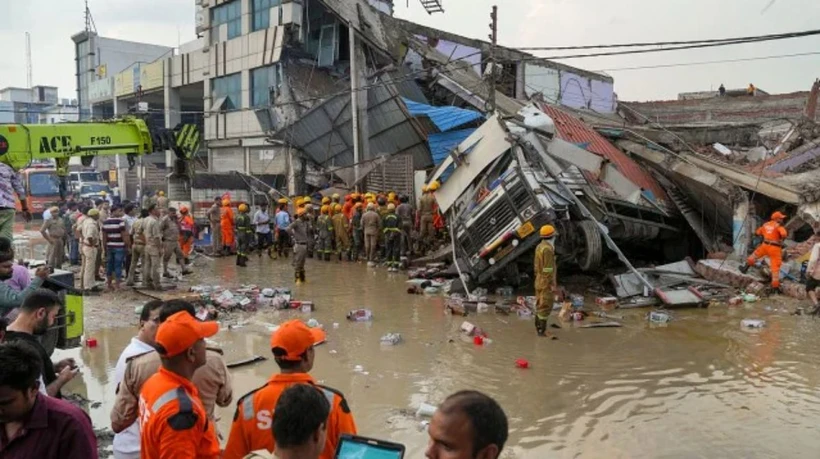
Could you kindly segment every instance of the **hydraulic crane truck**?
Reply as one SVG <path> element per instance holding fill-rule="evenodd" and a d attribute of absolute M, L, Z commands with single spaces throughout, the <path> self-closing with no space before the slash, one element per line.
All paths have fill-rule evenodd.
<path fill-rule="evenodd" d="M 192 124 L 181 124 L 172 129 L 154 127 L 149 120 L 130 115 L 121 119 L 103 121 L 68 123 L 45 125 L 11 124 L 0 124 L 0 161 L 18 170 L 28 167 L 35 160 L 49 159 L 54 161 L 60 182 L 60 195 L 64 198 L 67 188 L 68 167 L 70 158 L 79 157 L 84 166 L 90 166 L 93 157 L 104 155 L 126 155 L 130 169 L 136 164 L 136 159 L 141 155 L 170 150 L 175 153 L 174 173 L 179 176 L 188 174 L 188 162 L 199 149 L 200 135 L 198 127 Z M 50 353 L 56 347 L 63 349 L 79 346 L 83 332 L 83 298 L 81 292 L 73 288 L 73 275 L 64 271 L 57 271 L 46 281 L 45 286 L 60 293 L 64 298 L 64 310 L 59 314 L 57 322 L 44 338 L 44 345 Z"/>

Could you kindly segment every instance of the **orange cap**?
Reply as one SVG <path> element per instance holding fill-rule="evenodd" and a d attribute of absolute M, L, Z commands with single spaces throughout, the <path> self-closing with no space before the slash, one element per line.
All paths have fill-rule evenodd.
<path fill-rule="evenodd" d="M 215 335 L 218 332 L 219 326 L 217 322 L 201 322 L 197 320 L 186 311 L 181 311 L 171 316 L 158 327 L 156 338 L 156 342 L 164 348 L 166 352 L 163 356 L 168 357 L 173 357 L 192 347 L 195 343 L 201 339 Z"/>
<path fill-rule="evenodd" d="M 773 220 L 786 219 L 787 216 L 784 214 L 778 211 L 777 211 L 772 214 L 771 219 Z"/>
<path fill-rule="evenodd" d="M 287 354 L 280 358 L 283 360 L 298 361 L 307 350 L 316 345 L 323 343 L 326 338 L 326 334 L 323 329 L 315 328 L 310 328 L 297 318 L 283 323 L 277 330 L 272 333 L 270 345 L 272 350 L 279 348 L 285 351 Z"/>

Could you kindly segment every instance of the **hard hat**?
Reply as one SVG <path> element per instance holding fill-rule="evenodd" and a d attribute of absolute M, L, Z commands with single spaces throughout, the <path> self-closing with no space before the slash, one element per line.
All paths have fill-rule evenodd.
<path fill-rule="evenodd" d="M 238 206 L 238 210 L 241 212 L 247 212 L 248 210 L 248 209 L 247 205 L 243 203 Z"/>
<path fill-rule="evenodd" d="M 323 197 L 321 202 L 323 203 L 321 204 L 329 204 L 331 202 L 330 198 L 326 197 Z"/>
<path fill-rule="evenodd" d="M 321 213 L 325 214 L 329 213 L 329 206 L 327 205 L 323 205 L 321 208 Z"/>
<path fill-rule="evenodd" d="M 101 192 L 100 190 L 100 194 L 103 196 L 106 196 L 107 194 L 107 192 L 103 190 Z"/>
<path fill-rule="evenodd" d="M 179 210 L 180 212 L 180 213 L 184 214 L 188 213 L 189 210 L 188 207 L 185 206 L 181 206 Z"/>
<path fill-rule="evenodd" d="M 88 210 L 87 215 L 90 217 L 97 216 L 101 215 L 100 214 L 99 210 L 95 208 L 90 208 L 92 209 Z"/>
<path fill-rule="evenodd" d="M 340 204 L 336 204 L 334 207 L 334 211 L 337 212 L 341 211 L 342 210 L 342 206 Z"/>
<path fill-rule="evenodd" d="M 441 186 L 440 182 L 436 180 L 437 181 L 434 181 L 430 184 L 429 189 L 431 191 L 437 191 L 440 187 Z"/>
<path fill-rule="evenodd" d="M 332 196 L 332 199 L 337 200 L 339 200 L 340 196 L 338 193 L 334 193 Z"/>
<path fill-rule="evenodd" d="M 354 208 L 359 209 L 361 209 L 363 206 L 361 202 L 357 202 L 354 206 Z"/>
<path fill-rule="evenodd" d="M 223 199 L 222 201 L 222 205 L 224 206 L 228 206 L 230 205 L 230 201 L 227 199 Z"/>
<path fill-rule="evenodd" d="M 311 196 L 304 196 L 304 198 L 303 198 L 305 203 L 309 203 L 313 201 L 312 200 Z"/>
<path fill-rule="evenodd" d="M 304 205 L 304 201 L 301 197 L 297 199 L 296 199 L 295 203 L 297 207 L 303 206 Z"/>
<path fill-rule="evenodd" d="M 548 238 L 553 237 L 556 233 L 555 228 L 551 225 L 545 225 L 540 228 L 540 237 L 543 238 Z"/>
<path fill-rule="evenodd" d="M 362 196 L 358 193 L 353 193 L 351 196 L 351 197 L 353 200 L 357 200 Z"/>
<path fill-rule="evenodd" d="M 388 211 L 394 211 L 396 208 L 395 204 L 391 203 L 387 206 Z"/>
<path fill-rule="evenodd" d="M 771 217 L 772 220 L 783 220 L 787 218 L 788 217 L 784 214 L 778 211 L 777 211 L 773 213 Z"/>
<path fill-rule="evenodd" d="M 423 185 L 422 188 L 422 192 L 424 193 L 428 192 L 429 189 L 427 185 Z"/>
<path fill-rule="evenodd" d="M 393 199 L 395 199 L 396 195 L 396 193 L 391 191 L 391 192 L 388 193 L 388 198 L 392 200 Z"/>
<path fill-rule="evenodd" d="M 284 198 L 280 198 L 277 202 L 279 203 L 277 204 L 288 204 L 288 199 Z"/>
<path fill-rule="evenodd" d="M 303 208 L 298 208 L 296 214 L 298 216 L 302 216 L 307 211 Z"/>
<path fill-rule="evenodd" d="M 165 195 L 164 191 L 160 190 L 159 192 L 158 190 L 158 194 L 159 196 L 163 196 Z"/>

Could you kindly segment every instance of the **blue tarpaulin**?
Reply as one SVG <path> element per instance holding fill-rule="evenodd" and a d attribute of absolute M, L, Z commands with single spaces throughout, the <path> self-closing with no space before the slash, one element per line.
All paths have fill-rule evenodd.
<path fill-rule="evenodd" d="M 434 164 L 437 166 L 443 162 L 448 157 L 449 153 L 470 136 L 475 130 L 473 127 L 468 129 L 459 130 L 448 132 L 429 134 L 428 139 L 429 147 Z M 440 181 L 445 181 L 455 168 L 452 164 L 440 177 Z"/>
<path fill-rule="evenodd" d="M 401 98 L 412 116 L 427 116 L 435 125 L 440 131 L 445 132 L 473 121 L 484 118 L 483 114 L 476 111 L 449 106 L 437 107 L 419 103 L 405 98 Z"/>

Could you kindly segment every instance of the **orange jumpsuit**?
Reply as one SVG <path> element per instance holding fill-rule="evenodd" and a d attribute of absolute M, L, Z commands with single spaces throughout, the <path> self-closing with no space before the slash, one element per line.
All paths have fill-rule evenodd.
<path fill-rule="evenodd" d="M 234 214 L 230 206 L 225 206 L 222 211 L 220 223 L 222 235 L 223 246 L 233 247 L 235 241 L 234 224 Z"/>
<path fill-rule="evenodd" d="M 194 237 L 193 233 L 194 227 L 194 219 L 188 214 L 184 214 L 180 221 L 180 235 L 179 240 L 182 251 L 185 258 L 189 257 L 192 251 L 194 243 Z"/>
<path fill-rule="evenodd" d="M 772 273 L 772 280 L 771 284 L 773 288 L 777 288 L 781 285 L 779 279 L 782 260 L 782 250 L 783 246 L 782 242 L 788 235 L 787 230 L 776 221 L 772 220 L 766 223 L 756 230 L 756 234 L 763 237 L 764 240 L 747 260 L 747 264 L 750 266 L 754 265 L 757 260 L 764 257 L 769 257 L 770 265 Z"/>
<path fill-rule="evenodd" d="M 216 459 L 220 457 L 220 448 L 214 425 L 209 419 L 199 397 L 197 388 L 188 380 L 161 367 L 160 370 L 145 382 L 140 392 L 139 407 L 139 419 L 141 434 L 140 457 L 144 459 L 164 459 L 169 458 L 184 459 Z"/>
<path fill-rule="evenodd" d="M 354 205 L 352 201 L 346 201 L 342 208 L 342 213 L 346 216 L 348 220 L 351 220 L 353 212 L 353 207 Z"/>

